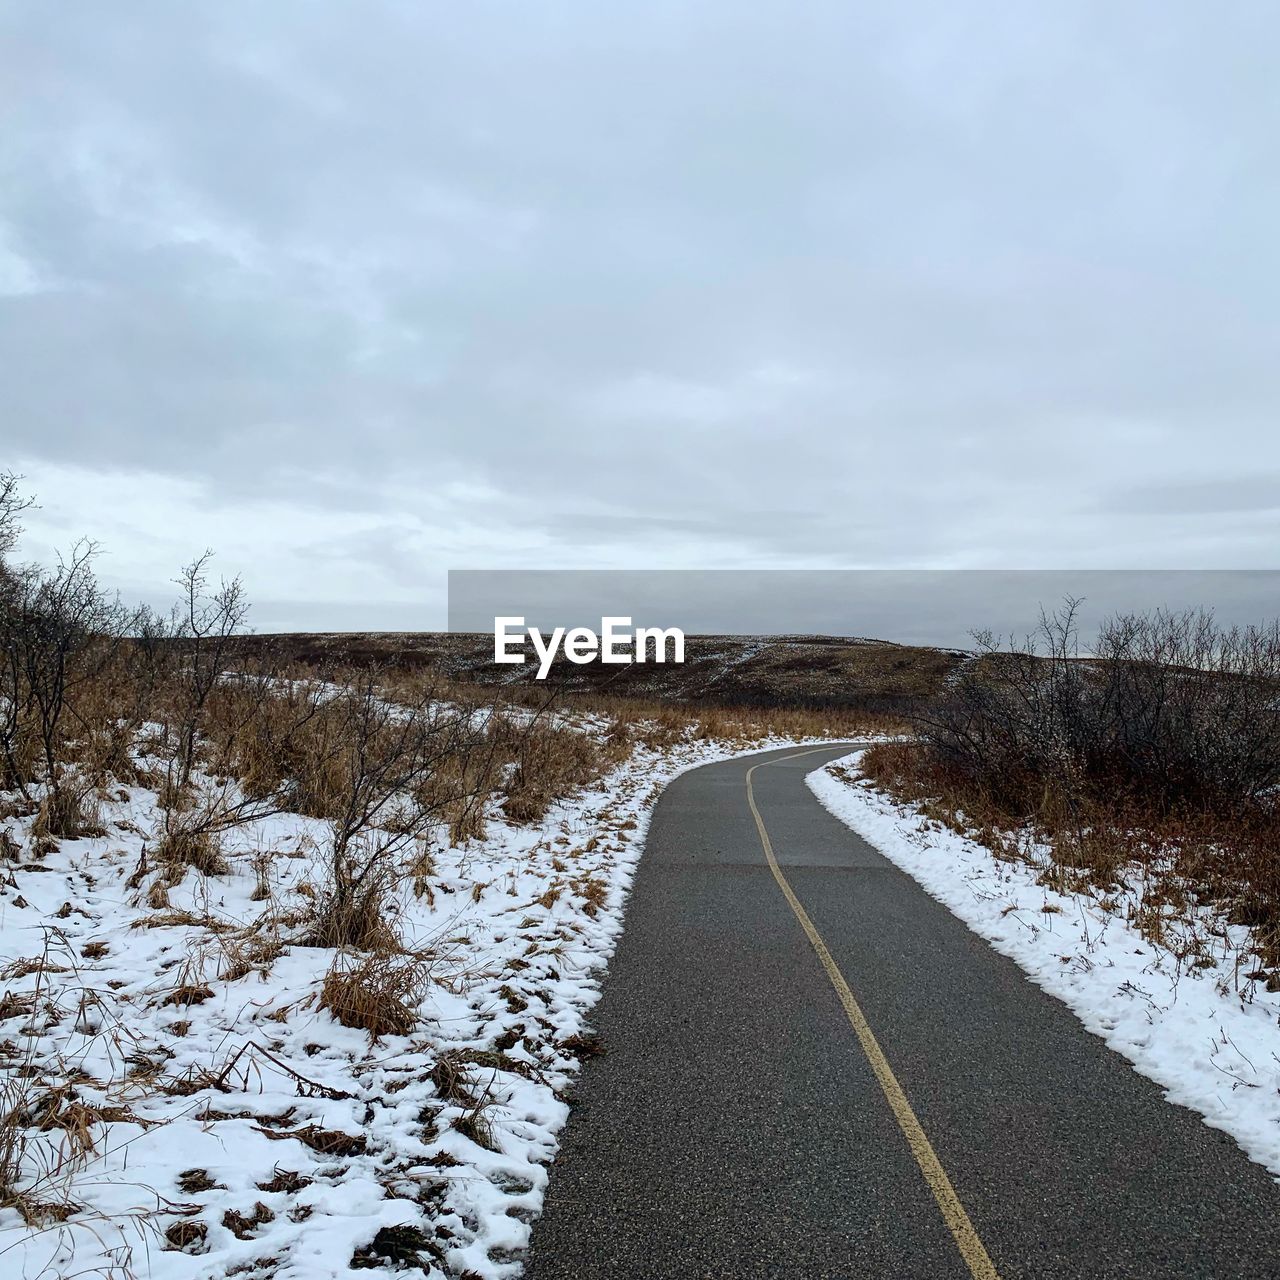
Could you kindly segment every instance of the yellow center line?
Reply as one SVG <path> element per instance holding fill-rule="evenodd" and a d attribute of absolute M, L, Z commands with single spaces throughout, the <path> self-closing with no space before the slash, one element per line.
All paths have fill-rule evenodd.
<path fill-rule="evenodd" d="M 771 872 L 810 942 L 830 980 L 876 1078 L 913 1155 L 937 1203 L 944 1220 L 971 1275 L 977 1280 L 1000 1280 L 996 1270 L 947 1175 L 850 988 L 823 939 L 783 873 L 776 858 L 768 832 L 754 798 L 752 776 L 759 767 L 813 754 L 826 748 L 814 748 L 752 766 L 746 773 L 747 798 Z"/>

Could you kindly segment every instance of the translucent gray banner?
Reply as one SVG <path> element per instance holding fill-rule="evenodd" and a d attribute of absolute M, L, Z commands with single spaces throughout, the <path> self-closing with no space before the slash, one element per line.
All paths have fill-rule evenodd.
<path fill-rule="evenodd" d="M 1223 623 L 1260 624 L 1280 616 L 1280 570 L 1152 571 L 1085 570 L 947 571 L 905 570 L 462 570 L 449 572 L 448 630 L 493 633 L 496 617 L 523 617 L 530 627 L 600 627 L 602 617 L 630 617 L 637 626 L 678 627 L 687 635 L 824 635 L 967 648 L 976 629 L 1020 637 L 1035 629 L 1041 608 L 1052 611 L 1068 598 L 1082 600 L 1078 620 L 1081 645 L 1086 648 L 1101 621 L 1117 613 L 1196 608 L 1211 610 Z"/>

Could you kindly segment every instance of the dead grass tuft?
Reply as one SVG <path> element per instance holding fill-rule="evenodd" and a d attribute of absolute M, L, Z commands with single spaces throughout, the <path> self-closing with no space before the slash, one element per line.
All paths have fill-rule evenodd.
<path fill-rule="evenodd" d="M 256 1131 L 273 1140 L 295 1139 L 322 1155 L 345 1157 L 365 1154 L 368 1146 L 366 1138 L 362 1135 L 354 1135 L 338 1130 L 329 1130 L 317 1125 L 312 1125 L 297 1130 L 281 1131 L 255 1126 Z"/>
<path fill-rule="evenodd" d="M 244 1240 L 253 1239 L 260 1227 L 274 1221 L 275 1213 L 263 1202 L 257 1201 L 252 1214 L 247 1215 L 235 1210 L 228 1210 L 223 1214 L 222 1223 L 237 1239 Z"/>
<path fill-rule="evenodd" d="M 270 1193 L 295 1193 L 310 1185 L 313 1180 L 295 1171 L 283 1170 L 276 1164 L 273 1173 L 273 1178 L 266 1182 L 261 1182 L 256 1184 L 259 1190 Z"/>
<path fill-rule="evenodd" d="M 178 1188 L 185 1195 L 201 1194 L 216 1189 L 226 1189 L 214 1180 L 206 1169 L 190 1169 L 181 1173 L 177 1179 Z"/>
<path fill-rule="evenodd" d="M 199 1254 L 207 1251 L 208 1225 L 202 1221 L 182 1218 L 165 1229 L 165 1237 L 170 1249 L 192 1254 Z"/>
<path fill-rule="evenodd" d="M 349 1264 L 352 1270 L 390 1268 L 394 1270 L 429 1272 L 435 1269 L 433 1265 L 444 1261 L 444 1254 L 439 1245 L 421 1228 L 410 1225 L 395 1225 L 380 1228 L 370 1243 L 355 1250 Z"/>
<path fill-rule="evenodd" d="M 492 1105 L 492 1100 L 486 1096 L 478 1101 L 468 1110 L 451 1120 L 450 1125 L 457 1132 L 477 1145 L 487 1150 L 496 1150 L 495 1137 L 492 1124 L 486 1113 L 488 1108 Z"/>
<path fill-rule="evenodd" d="M 177 1006 L 186 1007 L 204 1002 L 213 998 L 214 992 L 209 986 L 197 983 L 185 983 L 175 988 L 161 1000 L 161 1006 Z"/>
<path fill-rule="evenodd" d="M 69 785 L 65 784 L 44 797 L 41 801 L 32 825 L 32 836 L 38 842 L 62 839 L 73 839 L 106 834 L 97 806 Z"/>
<path fill-rule="evenodd" d="M 395 931 L 389 922 L 387 904 L 393 889 L 390 868 L 375 867 L 358 883 L 345 879 L 328 885 L 316 896 L 315 906 L 309 913 L 309 927 L 300 941 L 300 945 L 323 948 L 346 949 L 383 953 L 394 951 L 399 946 Z"/>
<path fill-rule="evenodd" d="M 221 853 L 216 836 L 208 831 L 184 828 L 180 826 L 162 834 L 153 851 L 155 859 L 165 867 L 172 883 L 180 881 L 182 873 L 190 866 L 205 876 L 221 876 L 229 874 L 231 868 Z"/>
<path fill-rule="evenodd" d="M 478 1099 L 468 1079 L 467 1070 L 468 1062 L 456 1051 L 446 1051 L 440 1055 L 432 1069 L 430 1077 L 441 1099 L 449 1105 L 471 1108 L 477 1104 Z"/>
<path fill-rule="evenodd" d="M 325 977 L 318 1006 L 328 1010 L 343 1025 L 367 1031 L 372 1042 L 388 1035 L 408 1035 L 421 1021 L 419 1007 L 429 976 L 427 962 L 420 956 L 377 953 L 355 959 L 341 956 Z"/>
<path fill-rule="evenodd" d="M 512 742 L 513 728 L 494 730 L 503 733 L 514 748 L 514 758 L 501 788 L 503 813 L 514 822 L 527 823 L 540 820 L 557 800 L 595 781 L 617 760 L 614 754 L 618 743 L 602 742 L 575 728 L 540 722 L 524 732 Z"/>

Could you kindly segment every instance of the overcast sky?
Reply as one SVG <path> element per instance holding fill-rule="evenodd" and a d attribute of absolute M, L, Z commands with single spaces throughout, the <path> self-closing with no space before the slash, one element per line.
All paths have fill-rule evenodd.
<path fill-rule="evenodd" d="M 449 567 L 1274 567 L 1280 502 L 1280 84 L 1276 76 L 1280 10 L 1267 3 L 810 3 L 381 3 L 33 3 L 0 5 L 0 465 L 22 470 L 40 499 L 24 550 L 39 559 L 83 532 L 104 542 L 103 576 L 128 592 L 160 599 L 177 566 L 207 545 L 248 583 L 258 627 L 440 627 Z"/>

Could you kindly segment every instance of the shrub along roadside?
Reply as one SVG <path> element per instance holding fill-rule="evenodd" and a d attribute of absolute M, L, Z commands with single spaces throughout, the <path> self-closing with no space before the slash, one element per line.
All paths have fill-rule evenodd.
<path fill-rule="evenodd" d="M 1164 914 L 1210 904 L 1231 923 L 1249 926 L 1263 976 L 1280 984 L 1280 627 L 1225 628 L 1200 611 L 1120 616 L 1105 623 L 1091 656 L 1079 656 L 1073 601 L 1062 609 L 1043 618 L 1039 634 L 1016 650 L 1000 650 L 988 635 L 939 700 L 917 720 L 918 740 L 877 745 L 864 756 L 863 769 L 879 786 L 1009 857 L 1030 835 L 1051 845 L 1060 888 L 1086 888 L 1105 894 L 1136 871 L 1146 879 L 1149 909 L 1137 923 L 1153 941 L 1165 942 Z"/>

